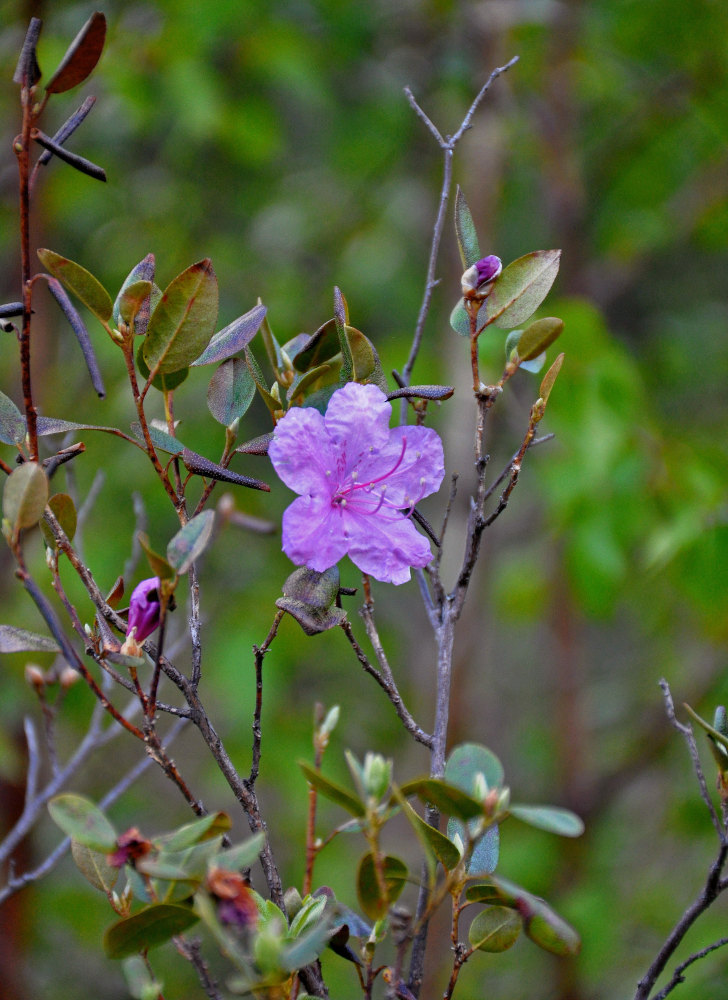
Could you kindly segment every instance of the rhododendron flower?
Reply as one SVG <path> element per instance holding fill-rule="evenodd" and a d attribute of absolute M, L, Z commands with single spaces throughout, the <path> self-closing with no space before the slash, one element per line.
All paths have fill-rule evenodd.
<path fill-rule="evenodd" d="M 126 637 L 141 643 L 159 626 L 160 616 L 160 600 L 159 591 L 160 583 L 159 578 L 155 577 L 140 582 L 131 594 Z"/>
<path fill-rule="evenodd" d="M 324 417 L 312 407 L 290 409 L 277 425 L 268 452 L 277 473 L 284 483 L 300 495 L 283 513 L 282 548 L 293 562 L 323 573 L 347 554 L 360 569 L 380 581 L 400 584 L 410 579 L 410 567 L 424 567 L 432 556 L 429 542 L 415 529 L 410 511 L 422 498 L 438 490 L 444 475 L 443 445 L 436 431 L 420 426 L 389 427 L 392 406 L 378 386 L 350 383 L 333 393 Z"/>

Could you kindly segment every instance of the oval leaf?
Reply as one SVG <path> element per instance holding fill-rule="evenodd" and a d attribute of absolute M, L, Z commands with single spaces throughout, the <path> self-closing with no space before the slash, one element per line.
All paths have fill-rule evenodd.
<path fill-rule="evenodd" d="M 152 380 L 152 386 L 160 392 L 170 392 L 176 388 L 187 379 L 189 372 L 189 367 L 184 367 L 176 371 L 165 374 L 156 374 Z M 149 377 L 150 371 L 144 359 L 144 341 L 142 341 L 139 346 L 136 356 L 136 364 L 141 377 L 146 381 Z"/>
<path fill-rule="evenodd" d="M 97 64 L 103 50 L 106 32 L 106 20 L 104 14 L 98 11 L 93 13 L 81 29 L 67 50 L 61 62 L 46 85 L 46 93 L 59 93 L 67 91 L 81 83 L 89 76 Z"/>
<path fill-rule="evenodd" d="M 213 861 L 216 866 L 224 869 L 236 871 L 252 866 L 263 848 L 265 843 L 265 835 L 262 831 L 255 834 L 242 843 L 219 853 Z"/>
<path fill-rule="evenodd" d="M 563 330 L 563 321 L 554 317 L 545 317 L 530 324 L 522 333 L 517 344 L 517 350 L 520 360 L 526 362 L 534 360 L 558 338 Z"/>
<path fill-rule="evenodd" d="M 245 348 L 259 330 L 266 313 L 266 307 L 260 304 L 214 335 L 202 355 L 192 362 L 193 367 L 224 361 Z"/>
<path fill-rule="evenodd" d="M 49 489 L 47 476 L 41 467 L 35 462 L 28 462 L 14 470 L 6 480 L 3 495 L 3 515 L 10 523 L 14 530 L 29 528 L 37 524 L 41 518 L 47 502 Z"/>
<path fill-rule="evenodd" d="M 532 897 L 533 903 L 533 912 L 528 916 L 524 916 L 523 923 L 525 933 L 541 948 L 553 954 L 564 957 L 577 955 L 581 947 L 581 939 L 575 930 L 546 904 L 542 900 Z"/>
<path fill-rule="evenodd" d="M 143 281 L 149 282 L 151 286 L 150 294 L 143 302 L 136 314 L 135 323 L 135 333 L 139 335 L 145 334 L 151 312 L 151 308 L 161 296 L 161 290 L 154 284 L 155 266 L 155 256 L 150 253 L 135 266 L 125 280 L 114 303 L 112 315 L 114 323 L 118 324 L 121 314 L 121 304 L 126 292 L 131 286 Z M 152 301 L 156 293 L 156 301 Z"/>
<path fill-rule="evenodd" d="M 468 935 L 471 946 L 482 951 L 495 953 L 505 951 L 515 943 L 521 931 L 521 921 L 518 915 L 514 910 L 498 906 L 494 906 L 480 912 L 473 920 L 469 929 Z"/>
<path fill-rule="evenodd" d="M 366 812 L 365 808 L 361 801 L 345 788 L 325 777 L 320 772 L 304 761 L 299 760 L 298 763 L 309 783 L 325 797 L 339 805 L 352 815 L 358 817 L 364 816 Z"/>
<path fill-rule="evenodd" d="M 5 394 L 0 392 L 0 441 L 11 445 L 20 443 L 24 439 L 26 431 L 25 419 L 13 401 Z"/>
<path fill-rule="evenodd" d="M 0 625 L 0 653 L 10 653 L 30 651 L 57 652 L 59 648 L 56 642 L 52 638 L 10 625 Z"/>
<path fill-rule="evenodd" d="M 474 845 L 467 866 L 467 875 L 472 876 L 480 876 L 492 873 L 497 868 L 499 857 L 499 829 L 497 825 L 493 825 L 486 830 Z M 465 845 L 467 841 L 467 830 L 462 822 L 453 818 L 449 818 L 447 826 L 447 836 L 453 840 L 456 834 Z"/>
<path fill-rule="evenodd" d="M 139 532 L 137 537 L 142 548 L 146 556 L 153 574 L 163 580 L 173 578 L 175 574 L 174 569 L 166 559 L 157 553 L 151 547 L 148 538 L 144 532 Z"/>
<path fill-rule="evenodd" d="M 220 364 L 210 382 L 207 394 L 207 402 L 208 408 L 215 419 L 224 426 L 228 426 L 245 414 L 255 396 L 256 388 L 254 380 L 244 359 L 230 358 Z"/>
<path fill-rule="evenodd" d="M 61 526 L 68 539 L 72 540 L 75 534 L 77 523 L 77 513 L 72 499 L 68 494 L 58 493 L 49 498 L 48 505 Z M 41 521 L 40 525 L 43 536 L 49 547 L 54 549 L 56 545 L 55 539 L 47 523 Z"/>
<path fill-rule="evenodd" d="M 186 930 L 199 919 L 193 910 L 186 906 L 163 903 L 149 906 L 132 916 L 121 920 L 110 926 L 104 934 L 103 945 L 107 957 L 113 959 L 121 959 L 157 946 Z"/>
<path fill-rule="evenodd" d="M 459 184 L 456 191 L 455 206 L 455 223 L 457 242 L 464 271 L 466 270 L 482 258 L 474 223 L 468 206 Z"/>
<path fill-rule="evenodd" d="M 479 774 L 483 774 L 489 789 L 501 787 L 504 779 L 503 767 L 499 759 L 487 747 L 474 743 L 465 743 L 455 747 L 449 757 L 445 769 L 445 780 L 461 789 L 470 795 L 474 789 L 476 779 Z"/>
<path fill-rule="evenodd" d="M 185 573 L 193 562 L 200 556 L 209 543 L 214 525 L 214 511 L 206 510 L 195 516 L 172 538 L 167 547 L 167 561 L 179 575 Z"/>
<path fill-rule="evenodd" d="M 112 316 L 113 304 L 108 293 L 96 278 L 87 270 L 75 262 L 47 249 L 40 249 L 36 252 L 43 265 L 83 302 L 92 313 L 105 325 Z"/>
<path fill-rule="evenodd" d="M 222 833 L 226 833 L 231 829 L 232 823 L 230 818 L 225 812 L 217 812 L 185 825 L 170 834 L 163 837 L 155 838 L 156 843 L 164 846 L 165 851 L 178 851 L 203 841 L 217 837 Z"/>
<path fill-rule="evenodd" d="M 91 885 L 108 895 L 113 888 L 120 874 L 120 869 L 109 864 L 105 854 L 94 850 L 72 839 L 71 851 L 74 862 L 81 873 Z"/>
<path fill-rule="evenodd" d="M 512 328 L 527 320 L 535 311 L 548 294 L 558 272 L 561 250 L 547 250 L 529 253 L 509 264 L 494 283 L 491 293 L 484 303 L 487 319 L 503 329 Z"/>
<path fill-rule="evenodd" d="M 572 837 L 580 836 L 584 831 L 584 824 L 580 817 L 568 810 L 560 808 L 547 806 L 533 806 L 513 805 L 509 807 L 509 814 L 532 826 L 561 836 Z"/>
<path fill-rule="evenodd" d="M 168 285 L 152 314 L 143 346 L 143 357 L 148 368 L 156 374 L 165 374 L 177 371 L 191 364 L 206 348 L 212 335 L 217 318 L 218 306 L 218 283 L 210 260 L 206 259 L 187 268 Z"/>
<path fill-rule="evenodd" d="M 446 870 L 451 871 L 459 864 L 461 857 L 460 852 L 453 842 L 424 820 L 410 805 L 403 797 L 399 796 L 399 800 L 404 812 L 420 841 L 442 864 Z"/>
<path fill-rule="evenodd" d="M 184 449 L 184 445 L 175 437 L 151 423 L 148 427 L 150 437 L 155 447 L 155 448 L 173 455 L 178 455 L 182 453 Z M 144 437 L 141 425 L 137 422 L 131 423 L 131 430 L 140 442 L 144 443 Z"/>
<path fill-rule="evenodd" d="M 89 800 L 82 796 L 70 793 L 65 793 L 56 796 L 49 801 L 48 808 L 52 819 L 66 834 L 79 843 L 94 850 L 109 853 L 115 849 L 117 836 L 113 827 L 102 811 Z"/>
<path fill-rule="evenodd" d="M 445 813 L 466 820 L 482 816 L 483 810 L 482 804 L 455 786 L 439 779 L 431 779 L 427 778 L 413 780 L 400 787 L 404 796 L 417 795 L 423 802 L 428 802 Z"/>
<path fill-rule="evenodd" d="M 382 895 L 375 868 L 374 857 L 368 852 L 360 861 L 357 876 L 357 894 L 361 908 L 367 917 L 375 921 L 385 917 L 389 907 L 401 894 L 408 876 L 408 868 L 399 858 L 387 855 L 381 859 L 386 890 L 386 895 Z"/>

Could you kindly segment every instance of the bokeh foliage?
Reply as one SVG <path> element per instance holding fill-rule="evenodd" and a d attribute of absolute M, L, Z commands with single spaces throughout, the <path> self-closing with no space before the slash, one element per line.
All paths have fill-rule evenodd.
<path fill-rule="evenodd" d="M 580 960 L 556 965 L 520 948 L 492 965 L 494 995 L 604 998 L 627 994 L 704 875 L 711 835 L 682 750 L 666 724 L 656 680 L 667 675 L 676 694 L 712 718 L 711 706 L 726 699 L 728 560 L 726 412 L 728 213 L 728 11 L 718 2 L 459 3 L 454 0 L 171 3 L 108 3 L 109 44 L 89 88 L 99 102 L 72 146 L 108 170 L 106 187 L 52 163 L 38 197 L 34 240 L 86 265 L 113 289 L 144 254 L 154 251 L 161 285 L 201 256 L 212 257 L 221 287 L 220 326 L 263 300 L 280 341 L 315 329 L 330 316 L 333 284 L 345 290 L 354 324 L 375 342 L 386 371 L 403 365 L 420 300 L 440 172 L 438 152 L 401 95 L 407 83 L 443 132 L 454 129 L 489 69 L 518 53 L 522 62 L 495 85 L 456 161 L 456 173 L 478 225 L 483 249 L 509 260 L 537 246 L 563 248 L 561 275 L 548 311 L 563 317 L 565 362 L 543 426 L 558 438 L 530 456 L 508 512 L 489 536 L 487 557 L 460 629 L 453 739 L 480 739 L 498 752 L 524 799 L 561 801 L 585 816 L 588 834 L 577 850 L 521 831 L 502 844 L 502 871 L 554 898 L 586 942 Z M 263 803 L 288 831 L 278 847 L 288 879 L 300 880 L 305 788 L 288 761 L 309 752 L 312 702 L 342 703 L 342 723 L 329 755 L 346 746 L 395 753 L 404 746 L 389 706 L 379 699 L 335 635 L 302 640 L 290 621 L 266 664 Z M 202 569 L 209 601 L 205 648 L 210 688 L 221 691 L 218 723 L 243 761 L 249 752 L 253 690 L 250 645 L 262 640 L 289 567 L 275 538 L 242 534 L 229 524 Z M 99 996 L 118 996 L 118 986 L 100 954 L 88 896 L 69 868 L 22 897 L 15 944 L 32 992 L 66 1000 L 87 974 Z M 97 578 L 110 586 L 128 559 L 135 515 L 128 484 L 142 496 L 152 540 L 162 551 L 175 529 L 141 459 L 89 435 L 87 456 L 73 467 L 82 496 L 100 465 L 107 478 L 86 527 L 85 550 Z M 50 69 L 93 6 L 0 3 L 1 131 L 0 270 L 4 298 L 18 298 L 15 171 L 10 144 L 17 127 L 16 92 L 10 80 L 28 16 L 43 16 L 42 63 Z M 109 398 L 97 401 L 54 305 L 41 313 L 44 347 L 37 371 L 45 414 L 112 424 L 129 418 L 112 346 L 97 338 Z M 452 382 L 467 394 L 467 348 L 447 325 L 460 267 L 451 228 L 417 381 Z M 431 663 L 415 601 L 380 589 L 384 636 L 415 714 L 425 710 Z M 20 778 L 19 719 L 34 703 L 18 656 L 3 663 L 3 773 L 10 786 Z M 192 378 L 179 405 L 187 446 L 209 455 L 222 446 L 204 421 L 206 380 Z M 497 428 L 499 457 L 512 453 L 536 386 L 523 372 Z M 469 443 L 456 403 L 435 419 L 446 441 L 449 470 L 465 473 Z M 721 954 L 693 969 L 681 993 L 685 1000 L 720 993 Z M 247 493 L 236 502 L 248 513 L 276 521 L 289 496 L 281 487 L 270 498 Z M 4 620 L 37 629 L 34 613 L 5 580 Z M 198 780 L 213 808 L 225 808 L 225 788 L 203 761 Z M 17 397 L 16 360 L 7 344 L 1 378 L 4 391 Z M 335 889 L 348 886 L 344 847 L 330 847 Z M 181 821 L 182 805 L 156 775 L 145 780 Z M 115 810 L 136 819 L 150 795 L 139 787 Z M 696 948 L 716 938 L 720 906 L 688 943 Z M 91 793 L 109 782 L 108 764 L 99 759 L 84 778 Z M 82 725 L 89 695 L 74 688 L 66 708 Z M 270 428 L 263 406 L 246 415 L 250 438 Z M 240 458 L 237 471 L 264 478 L 265 459 Z M 499 373 L 504 347 L 491 338 L 481 349 Z M 425 760 L 408 749 L 399 766 L 422 772 Z M 462 996 L 480 996 L 480 985 L 464 970 Z M 37 853 L 54 841 L 50 824 L 32 846 Z M 178 756 L 193 759 L 199 748 L 188 738 Z M 353 567 L 343 566 L 342 583 L 358 586 Z M 59 954 L 80 957 L 58 973 Z"/>

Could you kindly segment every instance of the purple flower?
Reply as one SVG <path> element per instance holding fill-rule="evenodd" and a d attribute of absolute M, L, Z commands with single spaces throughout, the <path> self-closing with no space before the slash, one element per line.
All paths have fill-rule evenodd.
<path fill-rule="evenodd" d="M 160 618 L 159 578 L 155 577 L 140 582 L 131 594 L 126 636 L 141 643 L 158 627 Z"/>
<path fill-rule="evenodd" d="M 463 295 L 471 298 L 476 292 L 480 295 L 488 294 L 492 284 L 502 271 L 502 262 L 496 255 L 490 255 L 479 260 L 465 271 L 461 279 Z"/>
<path fill-rule="evenodd" d="M 377 386 L 349 383 L 332 395 L 324 417 L 312 407 L 290 409 L 276 427 L 268 453 L 282 482 L 301 495 L 283 513 L 282 548 L 293 562 L 323 573 L 347 554 L 360 569 L 380 581 L 400 584 L 410 579 L 410 567 L 424 567 L 432 557 L 429 542 L 416 531 L 409 513 L 422 498 L 438 490 L 444 475 L 443 445 L 435 430 L 419 426 L 389 427 L 392 406 Z"/>

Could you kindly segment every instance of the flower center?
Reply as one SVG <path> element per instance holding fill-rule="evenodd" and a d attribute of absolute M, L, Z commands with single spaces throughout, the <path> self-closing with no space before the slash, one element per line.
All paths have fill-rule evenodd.
<path fill-rule="evenodd" d="M 332 505 L 342 508 L 355 505 L 355 509 L 360 513 L 377 515 L 383 506 L 396 514 L 395 520 L 405 516 L 409 517 L 414 507 L 424 494 L 424 479 L 420 480 L 421 493 L 416 497 L 407 497 L 403 508 L 386 498 L 387 485 L 383 485 L 378 489 L 373 488 L 388 479 L 398 470 L 404 460 L 407 444 L 406 438 L 403 435 L 400 454 L 391 469 L 381 475 L 362 483 L 358 482 L 358 472 L 355 468 L 346 482 L 339 485 L 331 501 Z"/>

